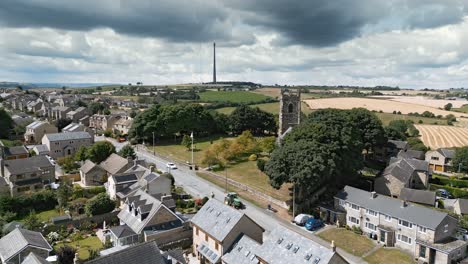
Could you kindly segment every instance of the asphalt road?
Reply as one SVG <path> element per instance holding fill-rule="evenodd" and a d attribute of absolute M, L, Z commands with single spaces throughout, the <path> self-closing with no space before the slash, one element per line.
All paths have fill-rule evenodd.
<path fill-rule="evenodd" d="M 176 185 L 183 187 L 185 191 L 195 197 L 209 197 L 213 191 L 215 197 L 213 198 L 222 202 L 225 195 L 224 189 L 217 186 L 197 176 L 194 171 L 190 170 L 186 165 L 176 163 L 179 169 L 171 170 L 170 172 L 174 177 Z M 272 212 L 269 211 L 265 208 L 260 208 L 244 200 L 241 201 L 246 205 L 244 209 L 241 210 L 261 226 L 265 229 L 266 235 L 277 226 L 280 224 L 316 242 L 325 247 L 330 248 L 330 244 L 305 229 L 297 226 L 278 217 Z M 166 164 L 174 161 L 152 155 L 152 153 L 142 149 L 144 146 L 138 146 L 135 150 L 139 159 L 144 159 L 148 162 L 154 163 L 159 170 L 163 171 L 167 171 Z M 363 259 L 348 253 L 339 248 L 337 248 L 338 253 L 351 263 L 366 263 Z M 115 145 L 117 152 L 127 143 L 120 143 L 114 140 L 106 139 Z M 107 140 L 102 137 L 96 137 L 96 141 Z"/>

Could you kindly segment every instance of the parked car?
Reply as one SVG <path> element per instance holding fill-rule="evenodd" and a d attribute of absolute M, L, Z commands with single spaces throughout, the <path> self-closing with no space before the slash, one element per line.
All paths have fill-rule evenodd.
<path fill-rule="evenodd" d="M 177 166 L 173 163 L 169 162 L 171 163 L 167 163 L 166 166 L 167 168 L 172 170 L 177 169 Z"/>
<path fill-rule="evenodd" d="M 436 191 L 436 195 L 443 198 L 448 199 L 452 199 L 454 198 L 452 194 L 445 189 L 437 189 Z"/>
<path fill-rule="evenodd" d="M 304 226 L 309 219 L 310 218 L 313 216 L 306 214 L 300 214 L 296 216 L 293 221 L 296 225 L 303 226 Z"/>
<path fill-rule="evenodd" d="M 312 217 L 310 218 L 309 218 L 305 224 L 305 228 L 310 231 L 313 231 L 323 226 L 323 221 L 320 219 L 316 219 Z"/>

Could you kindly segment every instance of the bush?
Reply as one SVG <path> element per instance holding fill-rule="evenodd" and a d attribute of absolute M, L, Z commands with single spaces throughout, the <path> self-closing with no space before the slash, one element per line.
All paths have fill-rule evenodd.
<path fill-rule="evenodd" d="M 111 130 L 107 129 L 109 130 L 105 130 L 103 134 L 104 134 L 105 137 L 112 137 L 112 133 L 113 134 Z"/>
<path fill-rule="evenodd" d="M 85 210 L 88 215 L 97 215 L 107 213 L 113 211 L 116 205 L 114 201 L 110 199 L 110 197 L 105 193 L 100 193 L 91 199 L 87 201 L 87 203 L 85 207 Z"/>
<path fill-rule="evenodd" d="M 258 159 L 256 163 L 257 167 L 260 171 L 264 172 L 266 161 L 262 159 Z"/>
<path fill-rule="evenodd" d="M 251 154 L 248 159 L 250 161 L 256 161 L 258 157 L 257 156 L 256 154 Z"/>
<path fill-rule="evenodd" d="M 468 191 L 467 191 L 457 188 L 444 185 L 431 184 L 431 188 L 434 189 L 445 189 L 451 193 L 455 198 L 468 198 Z"/>

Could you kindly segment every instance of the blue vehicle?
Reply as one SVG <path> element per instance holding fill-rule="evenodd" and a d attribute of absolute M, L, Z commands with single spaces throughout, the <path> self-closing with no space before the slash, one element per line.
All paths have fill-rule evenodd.
<path fill-rule="evenodd" d="M 305 226 L 306 229 L 310 231 L 313 231 L 323 226 L 323 221 L 320 219 L 309 218 L 306 223 Z"/>

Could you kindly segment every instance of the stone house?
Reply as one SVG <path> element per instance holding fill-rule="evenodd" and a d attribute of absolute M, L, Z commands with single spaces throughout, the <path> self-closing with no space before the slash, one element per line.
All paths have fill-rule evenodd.
<path fill-rule="evenodd" d="M 157 174 L 153 172 L 146 174 L 141 175 L 139 171 L 128 170 L 126 173 L 132 173 L 139 179 L 128 187 L 120 188 L 117 192 L 117 188 L 118 187 L 113 187 L 113 185 L 110 181 L 106 184 L 106 188 L 108 188 L 108 192 L 111 197 L 114 196 L 117 200 L 124 201 L 128 197 L 133 195 L 138 190 L 142 190 L 147 193 L 154 196 L 163 196 L 171 194 L 171 180 L 164 176 Z M 115 196 L 113 193 L 115 188 Z"/>
<path fill-rule="evenodd" d="M 137 190 L 134 195 L 127 198 L 122 209 L 118 215 L 121 226 L 111 228 L 112 234 L 119 234 L 119 229 L 123 229 L 128 230 L 120 237 L 110 237 L 113 244 L 127 245 L 139 242 L 155 240 L 161 247 L 176 242 L 184 240 L 191 240 L 192 233 L 188 222 L 183 218 L 167 207 L 164 203 L 142 190 Z"/>
<path fill-rule="evenodd" d="M 48 155 L 49 155 L 49 150 L 47 146 L 42 144 L 38 144 L 40 145 L 34 145 L 34 147 L 32 147 L 32 151 L 37 155 L 43 156 Z"/>
<path fill-rule="evenodd" d="M 454 202 L 453 207 L 454 214 L 455 213 L 459 215 L 464 215 L 468 214 L 468 199 L 459 198 Z"/>
<path fill-rule="evenodd" d="M 66 118 L 72 120 L 73 123 L 78 123 L 80 119 L 88 115 L 88 112 L 87 108 L 83 107 L 80 107 L 76 109 L 68 112 L 66 115 Z"/>
<path fill-rule="evenodd" d="M 123 173 L 115 174 L 109 177 L 106 186 L 107 193 L 108 193 L 110 198 L 114 200 L 117 198 L 116 195 L 117 193 L 122 191 L 128 188 L 132 185 L 138 182 L 138 178 L 135 173 L 129 172 L 131 173 Z"/>
<path fill-rule="evenodd" d="M 80 167 L 79 172 L 80 172 L 81 184 L 85 186 L 97 186 L 101 185 L 105 183 L 107 179 L 107 172 L 101 167 L 90 160 L 86 160 L 82 166 Z"/>
<path fill-rule="evenodd" d="M 42 143 L 48 147 L 50 156 L 55 159 L 75 154 L 78 149 L 83 146 L 87 147 L 94 143 L 94 138 L 87 132 L 68 132 L 66 133 L 62 133 L 46 134 L 42 139 Z"/>
<path fill-rule="evenodd" d="M 118 154 L 112 153 L 108 158 L 99 164 L 100 167 L 104 169 L 107 173 L 108 177 L 112 176 L 112 175 L 124 172 L 131 167 L 134 163 L 132 159 L 127 159 L 120 156 Z"/>
<path fill-rule="evenodd" d="M 113 115 L 102 115 L 96 114 L 89 117 L 89 127 L 104 131 L 110 129 L 112 129 L 115 123 L 118 119 L 117 116 Z"/>
<path fill-rule="evenodd" d="M 403 188 L 418 189 L 427 189 L 429 185 L 429 180 L 431 176 L 429 168 L 429 164 L 425 161 L 414 159 L 404 159 L 392 158 L 389 165 L 386 167 L 381 176 L 377 177 L 374 182 L 374 190 L 378 193 L 394 197 L 399 197 L 400 193 Z"/>
<path fill-rule="evenodd" d="M 46 156 L 34 156 L 26 159 L 6 160 L 0 160 L 1 173 L 9 187 L 11 196 L 14 196 L 43 189 L 45 185 L 52 183 L 55 179 L 55 167 Z"/>
<path fill-rule="evenodd" d="M 263 241 L 263 235 L 264 229 L 245 214 L 211 198 L 197 213 L 191 220 L 193 228 L 193 249 L 200 263 L 221 263 L 221 257 L 227 253 L 242 233 L 261 245 Z"/>
<path fill-rule="evenodd" d="M 456 171 L 459 168 L 452 168 L 452 161 L 455 155 L 455 151 L 451 149 L 440 148 L 440 149 L 428 151 L 426 154 L 425 159 L 429 164 L 430 168 L 434 171 L 446 172 L 450 172 L 454 170 Z"/>
<path fill-rule="evenodd" d="M 21 262 L 28 257 L 31 253 L 45 260 L 49 256 L 49 252 L 53 249 L 40 232 L 36 232 L 27 230 L 25 229 L 17 228 L 12 231 L 0 239 L 0 259 L 3 264 L 14 264 L 25 263 Z"/>
<path fill-rule="evenodd" d="M 51 108 L 49 113 L 49 117 L 53 119 L 66 119 L 67 117 L 67 113 L 71 111 L 72 110 L 70 107 L 64 106 L 56 106 Z"/>
<path fill-rule="evenodd" d="M 421 190 L 406 188 L 402 188 L 399 198 L 400 199 L 409 202 L 435 207 L 437 198 L 436 196 L 436 192 L 427 190 Z"/>
<path fill-rule="evenodd" d="M 20 159 L 24 159 L 29 157 L 29 153 L 27 149 L 24 145 L 20 146 L 16 146 L 10 147 L 2 146 L 2 144 L 0 141 L 0 158 L 3 159 L 7 160 Z"/>
<path fill-rule="evenodd" d="M 405 201 L 389 197 L 372 192 L 364 191 L 350 186 L 346 186 L 343 191 L 339 192 L 335 197 L 334 202 L 334 206 L 339 210 L 346 212 L 346 225 L 359 227 L 365 234 L 373 236 L 381 243 L 388 247 L 397 247 L 412 254 L 417 261 L 428 263 L 452 263 L 452 261 L 460 261 L 466 257 L 466 248 L 467 244 L 465 241 L 457 240 L 454 236 L 458 228 L 458 220 L 444 212 L 438 211 L 427 207 L 405 202 Z"/>
<path fill-rule="evenodd" d="M 53 125 L 47 122 L 43 121 L 35 121 L 27 126 L 26 127 L 26 131 L 24 137 L 26 145 L 27 144 L 29 144 L 40 143 L 42 139 L 45 134 L 56 133 L 58 132 L 58 128 Z"/>
<path fill-rule="evenodd" d="M 127 116 L 122 116 L 114 123 L 113 128 L 114 131 L 118 131 L 120 134 L 124 135 L 128 134 L 129 131 L 133 123 L 133 119 Z"/>

